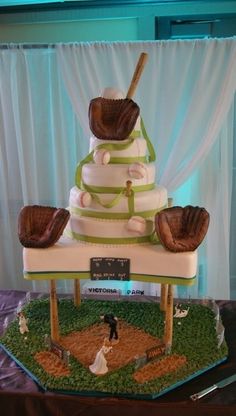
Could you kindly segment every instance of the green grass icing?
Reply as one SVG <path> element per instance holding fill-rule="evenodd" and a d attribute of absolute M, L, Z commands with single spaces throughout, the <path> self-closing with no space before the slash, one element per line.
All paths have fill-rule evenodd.
<path fill-rule="evenodd" d="M 186 356 L 187 360 L 185 365 L 174 372 L 142 384 L 137 383 L 132 376 L 135 370 L 135 362 L 131 363 L 120 369 L 109 373 L 101 377 L 95 376 L 76 359 L 71 354 L 70 361 L 70 376 L 56 378 L 46 373 L 34 358 L 35 353 L 46 349 L 44 338 L 46 334 L 50 334 L 50 309 L 49 298 L 32 301 L 24 307 L 24 312 L 29 321 L 29 332 L 26 339 L 19 333 L 18 318 L 10 324 L 0 340 L 3 348 L 46 389 L 63 391 L 75 394 L 106 394 L 145 398 L 154 398 L 177 385 L 181 384 L 189 379 L 223 361 L 227 356 L 227 346 L 224 340 L 219 349 L 217 343 L 217 336 L 215 328 L 216 323 L 215 316 L 212 310 L 206 306 L 192 302 L 182 307 L 190 307 L 187 317 L 180 319 L 174 317 L 173 332 L 173 342 L 171 354 L 177 354 Z M 66 298 L 58 300 L 58 310 L 61 336 L 66 335 L 74 331 L 80 331 L 100 321 L 100 315 L 111 312 L 119 318 L 159 339 L 163 338 L 164 328 L 164 315 L 157 302 L 144 302 L 120 300 L 111 301 L 93 300 L 83 300 L 80 307 L 75 307 L 72 300 Z"/>

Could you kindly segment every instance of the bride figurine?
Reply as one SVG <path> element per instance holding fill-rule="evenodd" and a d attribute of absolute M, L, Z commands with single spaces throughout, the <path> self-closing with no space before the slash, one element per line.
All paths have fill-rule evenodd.
<path fill-rule="evenodd" d="M 97 353 L 93 364 L 89 366 L 90 371 L 95 374 L 98 375 L 102 375 L 107 373 L 108 372 L 107 361 L 105 357 L 106 354 L 112 350 L 112 348 L 109 344 L 109 343 L 110 342 L 105 339 L 102 347 Z"/>
<path fill-rule="evenodd" d="M 29 332 L 28 325 L 27 327 L 28 320 L 25 316 L 23 312 L 20 312 L 16 315 L 18 315 L 19 321 L 19 330 L 21 334 L 24 334 L 25 332 Z"/>

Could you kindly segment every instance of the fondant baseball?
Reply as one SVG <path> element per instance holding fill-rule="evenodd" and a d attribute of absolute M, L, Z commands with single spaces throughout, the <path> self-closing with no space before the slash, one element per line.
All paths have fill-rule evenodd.
<path fill-rule="evenodd" d="M 132 164 L 131 164 L 128 169 L 129 176 L 132 178 L 139 179 L 141 179 L 145 177 L 146 171 L 145 165 L 141 162 L 137 162 Z"/>
<path fill-rule="evenodd" d="M 142 234 L 145 232 L 146 228 L 146 220 L 143 218 L 139 216 L 132 216 L 128 221 L 127 227 L 129 231 L 131 231 L 141 235 Z"/>
<path fill-rule="evenodd" d="M 125 98 L 123 92 L 118 89 L 110 87 L 106 87 L 102 93 L 102 97 L 108 99 L 123 99 Z"/>
<path fill-rule="evenodd" d="M 98 149 L 96 150 L 95 150 L 93 155 L 93 159 L 95 163 L 96 164 L 101 165 L 105 165 L 109 163 L 110 159 L 110 154 L 108 150 L 104 149 Z"/>
<path fill-rule="evenodd" d="M 83 191 L 79 193 L 78 198 L 78 205 L 83 208 L 87 207 L 91 205 L 92 198 L 89 192 Z"/>

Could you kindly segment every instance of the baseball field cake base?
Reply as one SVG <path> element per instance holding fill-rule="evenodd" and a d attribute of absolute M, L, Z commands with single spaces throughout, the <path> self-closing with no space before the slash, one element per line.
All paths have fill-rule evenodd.
<path fill-rule="evenodd" d="M 38 384 L 42 389 L 61 393 L 78 395 L 127 397 L 137 399 L 154 399 L 164 394 L 219 364 L 227 359 L 227 346 L 222 335 L 222 324 L 213 304 L 199 303 L 191 301 L 178 305 L 178 310 L 187 311 L 186 317 L 173 317 L 173 342 L 171 351 L 165 351 L 163 340 L 165 314 L 160 310 L 158 299 L 151 302 L 132 301 L 128 298 L 120 300 L 82 300 L 81 305 L 77 308 L 72 300 L 61 298 L 58 302 L 58 306 L 60 330 L 60 340 L 54 344 L 50 339 L 50 303 L 47 297 L 29 302 L 24 306 L 23 311 L 28 320 L 29 333 L 20 334 L 18 318 L 10 324 L 1 340 L 1 346 Z M 105 338 L 109 338 L 109 326 L 102 321 L 100 316 L 112 312 L 118 319 L 118 328 L 119 342 L 111 342 L 112 349 L 105 357 L 107 361 L 108 371 L 105 375 L 95 375 L 89 370 L 89 366 L 93 363 L 97 353 L 101 348 Z M 216 329 L 221 327 L 221 333 Z"/>

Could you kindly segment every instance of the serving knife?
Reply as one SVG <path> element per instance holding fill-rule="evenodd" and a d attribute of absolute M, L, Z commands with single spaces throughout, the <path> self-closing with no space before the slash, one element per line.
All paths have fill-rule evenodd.
<path fill-rule="evenodd" d="M 232 383 L 236 381 L 236 372 L 235 374 L 222 380 L 203 390 L 190 396 L 191 400 L 196 401 L 201 398 L 214 391 L 214 390 L 223 388 Z"/>

